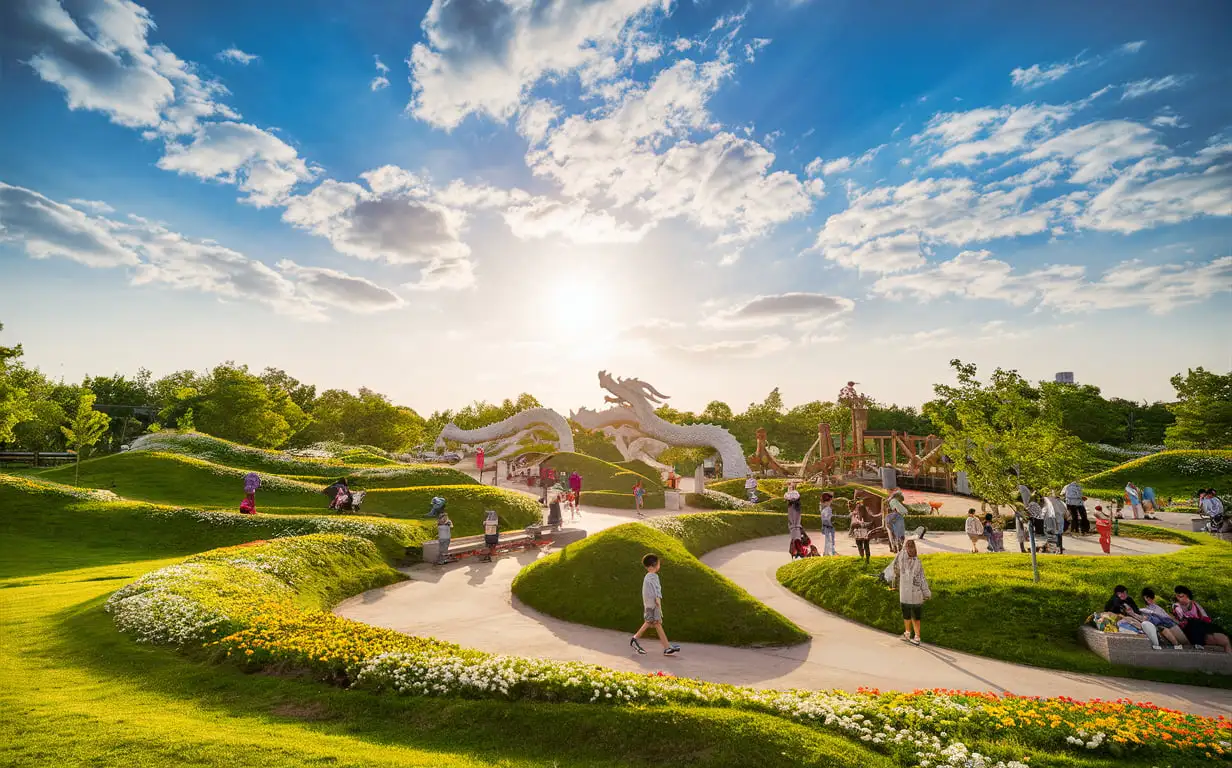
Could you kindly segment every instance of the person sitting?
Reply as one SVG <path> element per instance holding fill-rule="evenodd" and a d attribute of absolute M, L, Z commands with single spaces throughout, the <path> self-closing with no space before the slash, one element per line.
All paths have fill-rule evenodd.
<path fill-rule="evenodd" d="M 1208 613 L 1193 598 L 1192 591 L 1187 587 L 1179 585 L 1173 589 L 1176 602 L 1173 606 L 1173 612 L 1185 635 L 1196 649 L 1202 649 L 1208 644 L 1222 648 L 1224 652 L 1232 654 L 1232 643 L 1229 639 L 1228 632 L 1212 621 Z"/>
<path fill-rule="evenodd" d="M 323 492 L 327 495 L 332 495 L 332 499 L 329 506 L 330 510 L 343 511 L 350 507 L 352 496 L 346 478 L 341 478 L 337 482 L 326 488 Z"/>
<path fill-rule="evenodd" d="M 1169 615 L 1165 608 L 1156 603 L 1156 595 L 1152 588 L 1146 587 L 1140 592 L 1145 604 L 1141 612 L 1150 622 L 1156 626 L 1160 635 L 1172 644 L 1174 649 L 1181 650 L 1186 638 L 1180 627 Z"/>
<path fill-rule="evenodd" d="M 1150 641 L 1153 649 L 1160 650 L 1158 627 L 1138 611 L 1136 604 L 1129 595 L 1127 587 L 1123 585 L 1114 586 L 1113 595 L 1105 605 L 1105 612 L 1117 614 L 1127 621 L 1118 621 L 1118 627 L 1128 623 L 1127 629 L 1145 634 Z"/>

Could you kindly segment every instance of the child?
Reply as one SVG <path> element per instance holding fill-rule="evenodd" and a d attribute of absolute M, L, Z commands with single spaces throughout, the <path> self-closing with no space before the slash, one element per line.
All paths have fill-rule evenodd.
<path fill-rule="evenodd" d="M 1102 549 L 1105 554 L 1110 554 L 1112 526 L 1111 520 L 1103 511 L 1102 504 L 1095 507 L 1096 513 L 1096 527 L 1099 537 L 1099 542 Z"/>
<path fill-rule="evenodd" d="M 824 541 L 824 553 L 827 557 L 836 555 L 835 544 L 835 534 L 834 521 L 835 517 L 850 517 L 848 516 L 836 516 L 832 510 L 833 494 L 825 491 L 821 496 L 821 507 L 820 511 L 822 532 Z"/>
<path fill-rule="evenodd" d="M 480 562 L 492 562 L 492 557 L 499 542 L 499 520 L 497 514 L 494 510 L 487 510 L 485 518 L 483 522 L 484 532 L 484 538 L 486 551 Z"/>
<path fill-rule="evenodd" d="M 635 507 L 638 517 L 646 517 L 643 510 L 644 502 L 644 487 L 640 479 L 633 485 L 633 492 L 635 500 Z"/>
<path fill-rule="evenodd" d="M 968 511 L 965 523 L 965 531 L 969 538 L 971 545 L 971 553 L 978 553 L 977 544 L 978 540 L 984 535 L 984 529 L 980 522 L 976 516 L 976 510 L 971 507 Z"/>
<path fill-rule="evenodd" d="M 438 556 L 437 565 L 445 565 L 449 560 L 448 552 L 451 540 L 451 535 L 453 524 L 447 512 L 442 511 L 440 515 L 437 519 L 438 535 Z"/>
<path fill-rule="evenodd" d="M 679 646 L 669 643 L 662 627 L 662 591 L 658 573 L 662 563 L 656 554 L 647 554 L 641 559 L 646 572 L 643 581 L 642 593 L 644 622 L 631 638 L 630 645 L 639 654 L 647 653 L 637 639 L 648 629 L 653 627 L 658 635 L 665 656 L 675 655 L 680 650 Z"/>
<path fill-rule="evenodd" d="M 987 549 L 991 552 L 1001 552 L 1005 550 L 1002 543 L 1002 532 L 997 529 L 993 521 L 994 519 L 992 513 L 986 513 L 984 517 L 983 529 L 987 542 Z"/>
<path fill-rule="evenodd" d="M 239 507 L 240 514 L 255 514 L 255 503 L 252 495 L 249 495 L 244 498 Z"/>
<path fill-rule="evenodd" d="M 253 471 L 245 475 L 244 481 L 245 499 L 241 505 L 240 512 L 247 514 L 255 514 L 255 495 L 261 486 L 261 481 L 259 475 Z"/>

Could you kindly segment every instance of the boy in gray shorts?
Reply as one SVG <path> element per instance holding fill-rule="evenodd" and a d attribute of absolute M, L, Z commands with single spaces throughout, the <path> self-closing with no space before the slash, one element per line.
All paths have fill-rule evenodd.
<path fill-rule="evenodd" d="M 664 649 L 663 653 L 666 657 L 680 652 L 679 646 L 669 643 L 662 627 L 662 591 L 658 573 L 662 563 L 656 554 L 647 554 L 642 559 L 642 563 L 646 570 L 642 590 L 644 622 L 636 633 L 631 637 L 630 644 L 639 654 L 646 654 L 645 650 L 637 639 L 652 626 L 655 630 Z"/>

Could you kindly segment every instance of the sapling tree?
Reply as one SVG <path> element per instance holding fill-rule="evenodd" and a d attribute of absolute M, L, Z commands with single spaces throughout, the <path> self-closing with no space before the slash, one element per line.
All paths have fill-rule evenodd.
<path fill-rule="evenodd" d="M 69 425 L 61 427 L 68 446 L 76 451 L 77 455 L 74 484 L 79 484 L 79 471 L 82 454 L 97 443 L 110 427 L 110 417 L 93 409 L 96 397 L 93 393 L 87 392 L 80 396 L 75 413 L 71 419 Z"/>

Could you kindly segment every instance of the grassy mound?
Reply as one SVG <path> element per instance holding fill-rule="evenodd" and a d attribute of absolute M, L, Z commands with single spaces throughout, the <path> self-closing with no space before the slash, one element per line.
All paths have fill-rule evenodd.
<path fill-rule="evenodd" d="M 635 499 L 633 493 L 622 493 L 614 491 L 591 491 L 583 490 L 580 504 L 606 508 L 635 509 Z M 643 497 L 644 509 L 662 509 L 665 505 L 665 497 L 663 491 L 648 490 Z"/>
<path fill-rule="evenodd" d="M 665 625 L 671 639 L 736 646 L 797 644 L 807 639 L 807 635 L 785 618 L 760 603 L 741 588 L 697 560 L 681 542 L 658 529 L 631 522 L 596 534 L 573 544 L 524 568 L 513 583 L 513 592 L 519 599 L 540 611 L 570 621 L 603 628 L 633 631 L 642 623 L 641 586 L 645 572 L 639 563 L 643 555 L 652 552 L 663 557 L 661 576 L 665 594 L 664 603 Z"/>
<path fill-rule="evenodd" d="M 1213 487 L 1223 495 L 1232 490 L 1232 450 L 1199 451 L 1195 450 L 1176 450 L 1157 453 L 1129 461 L 1109 470 L 1082 479 L 1080 483 L 1087 494 L 1094 497 L 1121 498 L 1127 483 L 1132 482 L 1140 488 L 1153 487 L 1160 498 L 1191 499 L 1199 488 Z"/>
<path fill-rule="evenodd" d="M 647 521 L 646 524 L 663 532 L 679 541 L 692 554 L 697 557 L 718 548 L 743 541 L 786 533 L 786 522 L 783 515 L 761 512 L 727 511 L 723 512 L 704 512 L 657 518 Z M 820 524 L 820 517 L 814 516 L 814 531 Z"/>
<path fill-rule="evenodd" d="M 1111 665 L 1087 649 L 1079 640 L 1078 629 L 1090 613 L 1102 609 L 1116 583 L 1127 584 L 1135 596 L 1146 585 L 1165 595 L 1178 583 L 1187 584 L 1212 615 L 1232 618 L 1232 544 L 1169 530 L 1167 538 L 1183 540 L 1192 545 L 1169 555 L 1122 557 L 1065 556 L 1040 559 L 1040 584 L 1033 583 L 1029 555 L 1009 554 L 990 557 L 961 554 L 931 554 L 921 557 L 934 597 L 926 604 L 924 630 L 928 643 L 1013 662 L 1073 671 L 1173 680 L 1232 688 L 1232 679 L 1155 670 L 1135 670 Z M 784 586 L 821 607 L 860 622 L 891 632 L 901 632 L 901 615 L 896 592 L 878 583 L 876 576 L 891 560 L 876 556 L 865 569 L 857 558 L 804 559 L 780 567 L 777 578 Z M 1137 533 L 1142 527 L 1123 524 L 1121 531 Z"/>
<path fill-rule="evenodd" d="M 620 493 L 631 493 L 633 485 L 640 479 L 648 492 L 662 488 L 657 473 L 652 471 L 648 474 L 641 473 L 633 466 L 649 469 L 644 463 L 615 464 L 578 453 L 560 452 L 545 460 L 544 464 L 555 469 L 559 473 L 569 474 L 576 471 L 581 475 L 583 483 L 582 487 L 583 491 L 614 491 Z"/>
<path fill-rule="evenodd" d="M 362 513 L 414 520 L 422 520 L 431 507 L 431 500 L 435 495 L 446 499 L 448 512 L 455 525 L 454 536 L 461 536 L 481 533 L 481 522 L 488 508 L 496 510 L 501 521 L 502 530 L 520 529 L 542 520 L 542 509 L 536 500 L 527 495 L 490 486 L 474 485 L 451 485 L 390 489 L 375 489 L 367 494 L 362 506 Z M 277 508 L 270 508 L 270 512 L 277 512 Z"/>
<path fill-rule="evenodd" d="M 375 468 L 371 467 L 357 468 L 342 467 L 334 474 L 279 475 L 288 479 L 305 482 L 318 487 L 326 487 L 343 476 L 354 489 L 402 488 L 435 485 L 480 485 L 479 481 L 465 473 L 451 467 L 427 465 L 400 465 L 391 467 Z"/>

